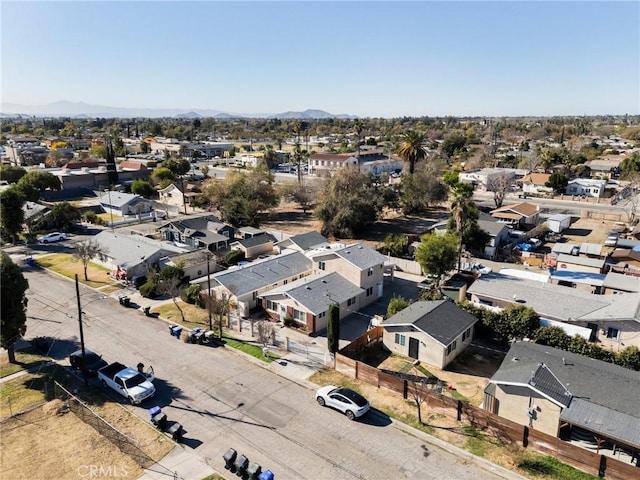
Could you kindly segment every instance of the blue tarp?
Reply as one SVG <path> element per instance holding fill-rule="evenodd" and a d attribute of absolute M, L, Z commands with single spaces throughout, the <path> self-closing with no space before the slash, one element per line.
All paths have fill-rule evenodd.
<path fill-rule="evenodd" d="M 522 244 L 517 244 L 517 248 L 523 251 L 527 252 L 531 250 L 532 250 L 533 246 L 531 244 L 527 243 L 520 243 Z"/>

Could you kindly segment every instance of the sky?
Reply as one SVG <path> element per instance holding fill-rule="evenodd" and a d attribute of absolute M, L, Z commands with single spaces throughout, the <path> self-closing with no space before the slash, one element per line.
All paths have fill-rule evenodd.
<path fill-rule="evenodd" d="M 310 109 L 368 117 L 437 116 L 523 116 L 640 114 L 640 1 L 512 1 L 498 2 L 476 1 L 340 1 L 219 2 L 209 1 L 12 2 L 1 0 L 0 101 L 38 106 L 62 100 L 115 107 L 209 109 L 241 114 L 272 113 Z"/>

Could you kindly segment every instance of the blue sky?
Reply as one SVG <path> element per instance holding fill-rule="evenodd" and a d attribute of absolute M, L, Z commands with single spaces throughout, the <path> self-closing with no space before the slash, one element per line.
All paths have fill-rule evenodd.
<path fill-rule="evenodd" d="M 3 2 L 1 6 L 1 101 L 35 106 L 61 100 L 112 106 L 151 108 L 205 108 L 236 113 L 273 113 L 311 108 L 366 117 L 469 115 L 505 116 L 528 115 L 640 114 L 640 2 L 541 1 L 535 2 L 420 2 L 311 2 L 307 1 L 259 2 L 30 2 Z"/>

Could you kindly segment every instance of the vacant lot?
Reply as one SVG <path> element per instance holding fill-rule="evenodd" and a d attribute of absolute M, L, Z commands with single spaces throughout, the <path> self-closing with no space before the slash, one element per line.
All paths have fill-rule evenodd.
<path fill-rule="evenodd" d="M 103 475 L 125 479 L 139 478 L 143 469 L 131 458 L 123 453 L 103 435 L 66 409 L 63 401 L 55 400 L 46 403 L 45 391 L 52 392 L 50 377 L 63 378 L 68 374 L 62 367 L 51 367 L 37 374 L 23 376 L 2 384 L 0 391 L 2 403 L 0 430 L 0 478 L 54 480 L 65 478 L 87 478 L 92 468 L 102 469 Z M 157 462 L 175 446 L 172 440 L 132 414 L 123 406 L 106 398 L 99 389 L 89 389 L 83 393 L 83 397 L 93 411 L 124 434 L 149 457 Z M 88 417 L 89 410 L 83 410 Z"/>

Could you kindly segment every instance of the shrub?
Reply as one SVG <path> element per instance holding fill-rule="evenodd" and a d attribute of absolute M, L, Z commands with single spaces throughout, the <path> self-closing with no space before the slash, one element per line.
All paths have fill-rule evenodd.
<path fill-rule="evenodd" d="M 231 250 L 224 256 L 224 261 L 227 265 L 232 266 L 230 265 L 235 265 L 239 262 L 245 259 L 245 253 L 241 250 Z"/>
<path fill-rule="evenodd" d="M 89 211 L 85 212 L 82 217 L 83 221 L 93 224 L 98 225 L 105 225 L 106 223 L 103 219 L 96 214 L 96 212 L 89 210 Z"/>
<path fill-rule="evenodd" d="M 158 294 L 157 290 L 158 286 L 154 279 L 149 279 L 146 283 L 141 286 L 139 290 L 141 295 L 146 298 L 155 298 Z"/>
<path fill-rule="evenodd" d="M 199 307 L 203 308 L 205 303 L 203 298 L 201 297 L 200 292 L 201 289 L 199 285 L 194 284 L 184 289 L 181 293 L 181 299 L 185 302 L 189 304 L 194 304 Z"/>

